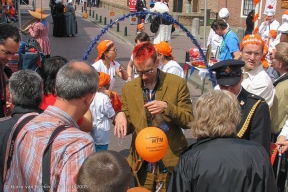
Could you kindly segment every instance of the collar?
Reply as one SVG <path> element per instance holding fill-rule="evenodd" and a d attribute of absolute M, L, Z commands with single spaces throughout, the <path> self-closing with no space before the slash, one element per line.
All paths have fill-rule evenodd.
<path fill-rule="evenodd" d="M 274 81 L 273 86 L 276 87 L 278 83 L 279 83 L 288 79 L 288 73 L 287 72 L 283 74 L 279 77 L 279 78 Z"/>
<path fill-rule="evenodd" d="M 34 112 L 41 113 L 44 111 L 38 108 L 35 108 L 27 106 L 15 105 L 11 116 L 13 117 L 15 115 L 20 114 L 24 114 Z"/>
<path fill-rule="evenodd" d="M 157 74 L 156 83 L 153 89 L 154 90 L 156 90 L 160 83 L 160 71 L 157 67 Z M 141 80 L 141 88 L 144 89 L 148 89 L 145 85 L 143 80 L 139 77 Z"/>
<path fill-rule="evenodd" d="M 242 90 L 242 85 L 238 94 L 237 95 L 237 99 L 240 94 Z"/>
<path fill-rule="evenodd" d="M 225 38 L 232 32 L 231 29 L 227 29 L 229 30 L 223 35 L 223 40 Z"/>
<path fill-rule="evenodd" d="M 72 117 L 65 112 L 58 108 L 54 106 L 50 106 L 52 105 L 48 106 L 46 110 L 43 112 L 58 119 L 62 121 L 61 123 L 65 124 L 71 127 L 74 127 L 80 129 L 76 122 L 72 119 Z"/>
<path fill-rule="evenodd" d="M 237 138 L 236 135 L 232 134 L 232 135 L 220 137 L 212 138 L 202 138 L 196 141 L 196 143 L 192 144 L 185 149 L 182 153 L 181 155 L 182 155 L 194 147 L 195 147 L 202 144 L 216 139 L 223 138 Z"/>
<path fill-rule="evenodd" d="M 246 72 L 243 72 L 244 78 L 245 80 L 245 76 L 247 79 L 249 76 L 250 80 L 253 80 L 257 74 L 263 70 L 264 69 L 262 63 L 260 63 L 259 66 L 256 67 L 250 71 Z"/>

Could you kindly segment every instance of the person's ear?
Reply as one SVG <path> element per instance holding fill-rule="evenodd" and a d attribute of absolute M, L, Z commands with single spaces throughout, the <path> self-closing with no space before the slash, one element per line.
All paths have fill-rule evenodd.
<path fill-rule="evenodd" d="M 159 61 L 158 57 L 155 63 L 156 67 L 158 68 L 160 64 L 160 59 Z"/>
<path fill-rule="evenodd" d="M 91 93 L 87 94 L 84 101 L 87 106 L 91 106 L 90 105 L 92 102 L 96 94 L 96 91 L 95 93 Z"/>

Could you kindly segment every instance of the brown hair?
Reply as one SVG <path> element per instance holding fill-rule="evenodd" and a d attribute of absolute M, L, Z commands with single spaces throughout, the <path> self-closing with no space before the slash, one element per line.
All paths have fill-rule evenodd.
<path fill-rule="evenodd" d="M 197 138 L 197 139 L 210 137 L 211 138 L 221 137 L 225 136 L 229 136 L 236 133 L 236 126 L 240 123 L 241 117 L 240 106 L 237 99 L 235 95 L 227 91 L 221 90 L 217 90 L 215 91 L 211 91 L 203 95 L 199 98 L 193 111 L 194 120 L 190 124 L 192 131 L 193 136 Z"/>
<path fill-rule="evenodd" d="M 88 156 L 82 165 L 78 173 L 77 182 L 76 180 L 77 187 L 77 191 L 80 192 L 126 192 L 128 188 L 131 177 L 131 169 L 125 157 L 121 154 L 115 151 L 111 151 L 107 150 L 108 151 L 103 151 L 94 153 Z"/>
<path fill-rule="evenodd" d="M 284 42 L 280 42 L 280 43 L 276 45 L 275 59 L 276 59 L 281 62 L 282 62 L 283 66 L 286 72 L 287 70 L 288 72 L 288 54 L 287 56 L 288 52 L 288 43 Z"/>
<path fill-rule="evenodd" d="M 216 30 L 220 28 L 222 30 L 226 29 L 228 26 L 226 22 L 222 19 L 216 19 L 216 21 L 215 19 L 211 25 L 211 28 L 214 30 Z"/>

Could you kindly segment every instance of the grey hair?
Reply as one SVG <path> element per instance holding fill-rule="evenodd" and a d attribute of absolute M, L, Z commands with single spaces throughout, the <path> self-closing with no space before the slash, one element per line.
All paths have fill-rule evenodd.
<path fill-rule="evenodd" d="M 38 107 L 42 101 L 43 89 L 42 90 L 43 83 L 42 78 L 35 71 L 29 70 L 20 70 L 20 71 L 13 73 L 9 80 L 9 84 L 10 92 L 12 95 L 13 100 L 13 104 L 22 106 L 26 106 L 30 108 L 38 108 Z"/>
<path fill-rule="evenodd" d="M 56 93 L 57 97 L 59 97 L 65 99 L 65 100 L 80 99 L 90 93 L 95 93 L 98 89 L 99 79 L 99 75 L 95 68 L 85 62 L 82 61 L 72 60 L 60 69 L 56 77 Z"/>

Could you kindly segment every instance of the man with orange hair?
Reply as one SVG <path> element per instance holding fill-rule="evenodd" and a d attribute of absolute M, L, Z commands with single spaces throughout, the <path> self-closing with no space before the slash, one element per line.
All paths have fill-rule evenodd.
<path fill-rule="evenodd" d="M 246 35 L 242 40 L 240 44 L 240 52 L 242 59 L 245 63 L 243 70 L 244 75 L 242 83 L 242 87 L 246 90 L 251 93 L 259 96 L 265 99 L 271 109 L 274 99 L 275 91 L 271 79 L 264 69 L 261 63 L 264 53 L 264 48 L 265 44 L 261 37 L 257 35 Z"/>
<path fill-rule="evenodd" d="M 163 192 L 166 191 L 173 169 L 177 163 L 181 154 L 186 148 L 188 144 L 182 131 L 181 128 L 188 129 L 188 123 L 193 120 L 192 111 L 192 105 L 188 88 L 184 79 L 168 73 L 165 73 L 158 69 L 159 63 L 159 59 L 157 59 L 157 53 L 152 43 L 142 43 L 135 46 L 133 52 L 134 64 L 139 77 L 125 84 L 122 90 L 122 111 L 117 113 L 115 117 L 115 124 L 114 133 L 123 138 L 127 135 L 132 134 L 132 140 L 130 152 L 128 159 L 129 164 L 133 171 L 136 186 L 144 187 L 152 191 L 156 191 L 155 187 Z M 164 157 L 159 162 L 152 163 L 145 161 L 138 155 L 135 145 L 135 140 L 139 132 L 146 127 L 160 127 L 155 120 L 155 116 L 162 116 L 169 129 L 166 133 L 169 143 L 168 149 Z"/>

